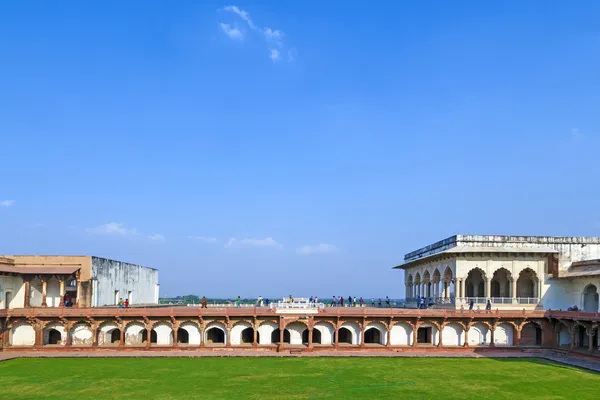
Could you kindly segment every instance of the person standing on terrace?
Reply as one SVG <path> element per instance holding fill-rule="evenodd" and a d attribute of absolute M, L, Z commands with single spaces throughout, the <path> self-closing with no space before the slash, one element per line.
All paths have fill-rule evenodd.
<path fill-rule="evenodd" d="M 205 296 L 204 295 L 201 301 L 201 308 L 207 308 L 207 300 Z"/>

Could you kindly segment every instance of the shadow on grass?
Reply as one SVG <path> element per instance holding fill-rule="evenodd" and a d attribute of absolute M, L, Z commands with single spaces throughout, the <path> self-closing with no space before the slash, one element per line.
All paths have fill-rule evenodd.
<path fill-rule="evenodd" d="M 596 375 L 600 375 L 600 373 L 580 366 L 568 364 L 564 364 L 559 361 L 549 359 L 541 357 L 508 357 L 504 358 L 496 357 L 486 357 L 486 359 L 504 363 L 520 364 L 524 364 L 526 363 L 565 369 L 570 370 L 577 370 L 585 372 Z"/>

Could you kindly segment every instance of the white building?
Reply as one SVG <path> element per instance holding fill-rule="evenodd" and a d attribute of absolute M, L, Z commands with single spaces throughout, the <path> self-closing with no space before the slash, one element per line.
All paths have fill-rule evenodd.
<path fill-rule="evenodd" d="M 404 264 L 394 267 L 405 271 L 406 299 L 416 305 L 416 299 L 423 297 L 440 306 L 456 308 L 468 307 L 472 300 L 475 307 L 484 308 L 489 299 L 494 309 L 567 309 L 574 306 L 583 311 L 600 312 L 598 297 L 600 285 L 600 237 L 489 236 L 475 235 L 456 235 L 407 254 L 404 258 Z"/>
<path fill-rule="evenodd" d="M 158 270 L 128 263 L 90 256 L 11 256 L 0 256 L 0 308 L 59 307 L 65 304 L 82 307 L 92 307 L 118 304 L 120 299 L 128 299 L 130 304 L 157 304 L 159 295 Z"/>

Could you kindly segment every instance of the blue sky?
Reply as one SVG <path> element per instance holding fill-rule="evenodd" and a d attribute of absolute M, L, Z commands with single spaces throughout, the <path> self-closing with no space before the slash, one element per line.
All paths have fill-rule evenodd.
<path fill-rule="evenodd" d="M 18 2 L 0 4 L 0 133 L 2 152 L 0 176 L 0 254 L 91 254 L 159 268 L 162 295 L 193 293 L 210 296 L 403 296 L 402 273 L 390 270 L 407 252 L 453 234 L 600 235 L 600 161 L 600 3 L 592 1 L 480 1 L 333 2 L 154 2 Z"/>

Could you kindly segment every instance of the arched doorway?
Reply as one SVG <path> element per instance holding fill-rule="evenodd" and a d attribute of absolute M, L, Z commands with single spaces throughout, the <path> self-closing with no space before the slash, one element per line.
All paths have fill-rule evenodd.
<path fill-rule="evenodd" d="M 208 329 L 206 333 L 206 339 L 207 343 L 212 344 L 224 344 L 225 342 L 225 333 L 223 330 L 216 327 L 215 327 Z"/>
<path fill-rule="evenodd" d="M 590 284 L 585 287 L 583 294 L 583 308 L 584 312 L 598 312 L 599 306 L 599 296 L 596 285 Z"/>
<path fill-rule="evenodd" d="M 313 344 L 321 344 L 322 342 L 321 334 L 320 330 L 316 329 L 313 329 L 313 335 L 312 340 Z"/>
<path fill-rule="evenodd" d="M 50 329 L 48 333 L 48 344 L 52 345 L 59 344 L 61 343 L 62 339 L 61 333 L 58 330 L 54 329 Z"/>
<path fill-rule="evenodd" d="M 113 329 L 110 334 L 110 343 L 119 343 L 120 341 L 121 333 L 120 329 Z"/>
<path fill-rule="evenodd" d="M 540 326 L 535 323 L 528 323 L 523 326 L 521 331 L 520 346 L 541 346 L 542 342 L 542 330 Z"/>
<path fill-rule="evenodd" d="M 280 343 L 280 329 L 278 328 L 272 332 L 271 337 L 271 342 L 274 343 Z M 290 333 L 286 328 L 284 331 L 284 343 L 290 343 Z"/>
<path fill-rule="evenodd" d="M 150 343 L 157 343 L 157 334 L 155 330 L 153 328 L 151 331 Z M 142 343 L 145 343 L 147 340 L 147 330 L 144 330 L 142 333 Z"/>
<path fill-rule="evenodd" d="M 414 280 L 414 297 L 417 298 L 421 297 L 422 296 L 421 279 L 420 274 L 418 273 L 416 273 Z"/>
<path fill-rule="evenodd" d="M 538 282 L 537 275 L 531 268 L 525 268 L 519 275 L 517 282 L 517 298 L 537 298 L 537 284 Z"/>
<path fill-rule="evenodd" d="M 244 344 L 252 344 L 254 341 L 254 329 L 251 327 L 249 327 L 242 330 L 241 335 L 241 343 Z"/>
<path fill-rule="evenodd" d="M 366 344 L 381 344 L 381 333 L 378 329 L 373 327 L 366 330 L 364 334 L 364 339 Z"/>
<path fill-rule="evenodd" d="M 422 296 L 425 297 L 430 297 L 431 295 L 431 277 L 429 271 L 425 271 L 422 278 L 422 282 L 425 286 L 424 292 Z"/>
<path fill-rule="evenodd" d="M 183 344 L 188 344 L 189 342 L 189 334 L 187 330 L 180 328 L 177 331 L 177 342 Z"/>
<path fill-rule="evenodd" d="M 305 329 L 302 333 L 302 343 L 304 344 L 308 344 L 309 342 L 309 329 Z"/>
<path fill-rule="evenodd" d="M 453 282 L 453 278 L 452 271 L 448 266 L 444 271 L 443 278 L 443 282 L 442 297 L 447 298 L 451 297 L 451 283 Z M 460 296 L 459 295 L 458 293 L 454 293 L 455 298 L 456 297 Z"/>
<path fill-rule="evenodd" d="M 343 343 L 352 344 L 352 334 L 350 330 L 344 327 L 340 327 L 338 331 L 338 343 Z"/>
<path fill-rule="evenodd" d="M 466 297 L 485 297 L 485 274 L 482 269 L 477 268 L 473 268 L 468 274 L 465 283 Z"/>
<path fill-rule="evenodd" d="M 491 297 L 498 298 L 511 298 L 510 291 L 511 283 L 511 275 L 509 271 L 504 268 L 500 268 L 494 272 L 491 283 Z"/>
<path fill-rule="evenodd" d="M 413 283 L 413 278 L 411 274 L 409 274 L 407 278 L 406 285 L 407 283 L 407 292 L 405 295 L 406 299 L 416 297 L 414 296 Z"/>

